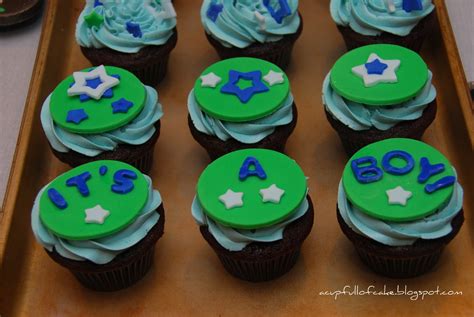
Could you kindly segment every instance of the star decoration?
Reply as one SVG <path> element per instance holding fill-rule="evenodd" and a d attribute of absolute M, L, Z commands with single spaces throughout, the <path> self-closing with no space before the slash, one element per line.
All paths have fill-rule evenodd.
<path fill-rule="evenodd" d="M 129 109 L 133 106 L 133 102 L 131 102 L 125 99 L 126 98 L 122 98 L 112 103 L 113 113 L 127 113 Z"/>
<path fill-rule="evenodd" d="M 118 78 L 108 75 L 104 66 L 102 65 L 97 67 L 91 71 L 87 72 L 74 72 L 73 75 L 75 82 L 67 91 L 69 96 L 81 95 L 84 94 L 98 101 L 107 91 L 109 89 L 119 84 L 120 82 Z M 93 80 L 99 77 L 101 83 L 97 87 L 93 88 L 87 85 L 87 80 Z"/>
<path fill-rule="evenodd" d="M 103 224 L 105 222 L 105 218 L 106 218 L 110 215 L 110 211 L 103 209 L 100 205 L 96 205 L 95 207 L 87 209 L 85 209 L 86 216 L 84 221 L 87 223 Z"/>
<path fill-rule="evenodd" d="M 265 81 L 271 86 L 284 83 L 285 79 L 284 81 L 283 73 L 279 72 L 276 72 L 272 70 L 270 70 L 268 74 L 263 77 L 264 81 Z"/>
<path fill-rule="evenodd" d="M 403 10 L 409 13 L 410 12 L 416 10 L 423 10 L 423 5 L 421 1 L 422 0 L 403 0 L 402 6 Z"/>
<path fill-rule="evenodd" d="M 365 66 L 368 74 L 371 75 L 375 74 L 380 75 L 382 75 L 387 68 L 388 66 L 387 64 L 381 63 L 379 59 L 376 59 L 369 63 L 366 63 Z"/>
<path fill-rule="evenodd" d="M 229 79 L 227 83 L 221 88 L 221 92 L 223 93 L 236 95 L 240 100 L 241 102 L 246 103 L 252 98 L 254 94 L 265 92 L 269 91 L 269 89 L 261 80 L 261 71 L 257 71 L 247 72 L 246 73 L 233 70 L 229 70 Z M 252 86 L 242 89 L 239 87 L 237 85 L 240 79 L 248 80 L 252 80 Z"/>
<path fill-rule="evenodd" d="M 80 108 L 82 109 L 69 110 L 67 115 L 66 122 L 69 122 L 73 123 L 78 124 L 84 120 L 88 119 L 88 116 L 84 109 Z"/>
<path fill-rule="evenodd" d="M 140 38 L 143 36 L 140 25 L 131 21 L 127 21 L 129 22 L 126 22 L 126 29 L 132 36 L 136 38 Z"/>
<path fill-rule="evenodd" d="M 266 22 L 265 18 L 260 12 L 256 11 L 255 10 L 254 14 L 257 21 L 259 25 L 260 30 L 265 31 L 266 29 Z"/>
<path fill-rule="evenodd" d="M 201 81 L 201 87 L 208 87 L 215 88 L 222 80 L 222 78 L 216 75 L 216 74 L 212 72 L 210 73 L 209 73 L 200 77 Z"/>
<path fill-rule="evenodd" d="M 89 14 L 83 17 L 88 26 L 91 28 L 94 26 L 98 28 L 103 24 L 104 20 L 104 18 L 94 10 Z"/>
<path fill-rule="evenodd" d="M 270 187 L 263 189 L 259 191 L 262 197 L 262 201 L 265 202 L 270 202 L 274 203 L 279 204 L 282 196 L 284 195 L 285 191 L 279 188 L 274 184 L 273 183 Z"/>
<path fill-rule="evenodd" d="M 86 80 L 86 86 L 90 87 L 94 89 L 101 83 L 99 76 L 98 78 L 90 80 Z M 112 98 L 114 94 L 112 88 L 106 90 L 102 96 L 102 98 Z M 80 96 L 79 94 L 80 101 L 83 102 L 87 101 L 91 99 L 87 94 L 81 94 Z M 120 75 L 112 75 L 112 77 L 114 77 L 118 79 L 120 79 Z M 73 83 L 69 86 L 71 87 L 75 84 Z"/>
<path fill-rule="evenodd" d="M 397 186 L 396 188 L 389 190 L 385 191 L 388 197 L 388 203 L 391 205 L 399 205 L 406 206 L 407 202 L 407 201 L 411 196 L 412 198 L 412 192 L 404 190 L 401 186 Z"/>
<path fill-rule="evenodd" d="M 280 8 L 277 10 L 274 9 L 270 3 L 270 0 L 263 0 L 263 3 L 272 17 L 274 18 L 276 22 L 280 24 L 282 23 L 284 18 L 291 15 L 291 10 L 287 0 L 278 0 L 279 6 Z"/>
<path fill-rule="evenodd" d="M 211 2 L 206 13 L 207 17 L 210 19 L 214 22 L 216 21 L 220 13 L 221 13 L 223 9 L 223 5 L 212 2 Z"/>
<path fill-rule="evenodd" d="M 219 196 L 219 201 L 220 201 L 225 205 L 226 209 L 230 209 L 243 206 L 243 202 L 242 198 L 243 196 L 243 192 L 235 192 L 230 189 L 228 189 L 223 195 Z"/>
<path fill-rule="evenodd" d="M 371 87 L 376 85 L 380 83 L 394 83 L 398 82 L 398 79 L 396 73 L 400 65 L 400 60 L 384 60 L 380 58 L 376 53 L 371 53 L 366 63 L 352 68 L 352 72 L 356 75 L 364 80 L 364 85 L 367 87 Z M 380 64 L 388 65 L 381 75 L 374 72 L 374 74 L 370 74 L 366 65 L 371 65 L 370 68 L 375 60 L 379 60 Z"/>
<path fill-rule="evenodd" d="M 95 0 L 94 3 L 94 7 L 101 6 L 103 6 L 103 3 L 100 2 L 100 0 Z"/>

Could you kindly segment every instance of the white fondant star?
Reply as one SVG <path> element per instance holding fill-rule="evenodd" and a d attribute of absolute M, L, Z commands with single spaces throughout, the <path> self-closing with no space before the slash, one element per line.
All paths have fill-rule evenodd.
<path fill-rule="evenodd" d="M 86 216 L 85 221 L 86 223 L 90 223 L 103 224 L 106 218 L 110 215 L 110 211 L 103 209 L 100 205 L 96 205 L 95 207 L 87 209 L 85 209 Z"/>
<path fill-rule="evenodd" d="M 230 209 L 243 206 L 243 202 L 242 198 L 243 196 L 243 192 L 235 192 L 230 189 L 228 189 L 224 195 L 219 196 L 219 201 L 220 201 L 225 204 L 226 209 Z"/>
<path fill-rule="evenodd" d="M 390 205 L 394 205 L 398 204 L 399 205 L 406 206 L 407 202 L 407 201 L 411 196 L 412 198 L 412 192 L 404 190 L 401 186 L 397 186 L 396 188 L 389 190 L 385 191 L 388 197 L 388 202 Z"/>
<path fill-rule="evenodd" d="M 389 12 L 392 13 L 396 11 L 396 8 L 394 4 L 393 0 L 385 0 L 385 4 Z"/>
<path fill-rule="evenodd" d="M 255 16 L 255 17 L 259 25 L 260 30 L 265 31 L 266 29 L 266 22 L 265 18 L 260 12 L 256 11 L 254 12 Z"/>
<path fill-rule="evenodd" d="M 400 60 L 384 60 L 380 58 L 376 53 L 371 53 L 366 63 L 370 63 L 377 59 L 382 63 L 386 64 L 388 66 L 381 75 L 377 74 L 368 74 L 367 67 L 366 69 L 365 63 L 361 65 L 352 68 L 352 72 L 356 75 L 363 78 L 365 87 L 371 87 L 376 85 L 380 83 L 394 83 L 398 82 L 396 72 L 400 65 Z"/>
<path fill-rule="evenodd" d="M 85 94 L 94 99 L 99 100 L 106 91 L 111 88 L 117 85 L 120 81 L 116 78 L 108 75 L 104 66 L 102 65 L 97 67 L 91 71 L 87 72 L 74 72 L 73 75 L 75 83 L 67 91 L 68 95 L 71 96 Z M 95 79 L 99 77 L 102 83 L 95 88 L 96 89 L 87 86 L 87 80 Z"/>
<path fill-rule="evenodd" d="M 280 203 L 281 197 L 284 195 L 285 191 L 277 187 L 276 184 L 272 184 L 270 187 L 263 189 L 259 190 L 262 197 L 262 201 L 265 202 L 269 202 L 276 203 L 276 204 Z"/>
<path fill-rule="evenodd" d="M 277 84 L 281 84 L 284 83 L 285 79 L 284 81 L 283 73 L 279 72 L 276 72 L 272 70 L 270 70 L 268 74 L 263 77 L 264 81 L 265 81 L 271 86 L 273 86 Z"/>
<path fill-rule="evenodd" d="M 222 80 L 222 78 L 216 75 L 216 74 L 212 72 L 210 73 L 209 73 L 200 77 L 201 81 L 202 81 L 201 84 L 202 87 L 208 87 L 215 88 Z"/>

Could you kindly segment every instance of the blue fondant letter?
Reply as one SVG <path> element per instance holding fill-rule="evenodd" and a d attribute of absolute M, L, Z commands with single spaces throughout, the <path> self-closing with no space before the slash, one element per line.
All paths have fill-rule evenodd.
<path fill-rule="evenodd" d="M 395 151 L 391 151 L 385 154 L 382 160 L 382 166 L 385 171 L 390 174 L 395 175 L 404 175 L 408 173 L 413 170 L 414 166 L 414 160 L 412 156 L 408 153 L 404 151 L 397 150 Z M 393 158 L 397 158 L 402 159 L 406 162 L 405 166 L 400 168 L 393 166 L 390 162 Z"/>
<path fill-rule="evenodd" d="M 75 186 L 76 186 L 80 193 L 83 197 L 87 197 L 89 194 L 89 190 L 87 185 L 87 181 L 91 178 L 91 174 L 89 172 L 85 172 L 81 174 L 74 177 L 72 177 L 66 181 L 66 185 L 70 187 Z"/>
<path fill-rule="evenodd" d="M 240 169 L 239 175 L 239 179 L 242 181 L 249 177 L 250 176 L 256 176 L 263 180 L 267 178 L 267 176 L 263 168 L 257 159 L 253 157 L 247 157 L 243 163 Z M 254 169 L 250 171 L 250 165 L 254 165 Z"/>
<path fill-rule="evenodd" d="M 437 164 L 431 165 L 427 157 L 422 157 L 420 161 L 420 165 L 421 169 L 420 173 L 418 176 L 418 182 L 421 184 L 425 183 L 431 176 L 438 174 L 444 171 L 445 169 L 445 165 L 441 163 L 442 164 Z"/>
<path fill-rule="evenodd" d="M 366 184 L 375 182 L 381 179 L 383 175 L 383 173 L 381 169 L 377 167 L 377 161 L 374 157 L 370 156 L 366 156 L 353 160 L 351 163 L 351 167 L 356 179 L 359 183 Z M 360 166 L 364 164 L 366 166 Z"/>
<path fill-rule="evenodd" d="M 132 179 L 136 179 L 138 175 L 134 172 L 130 170 L 122 169 L 123 170 L 118 170 L 114 175 L 114 183 L 111 188 L 113 192 L 120 194 L 124 194 L 128 193 L 132 191 L 134 187 L 133 181 L 130 180 Z"/>

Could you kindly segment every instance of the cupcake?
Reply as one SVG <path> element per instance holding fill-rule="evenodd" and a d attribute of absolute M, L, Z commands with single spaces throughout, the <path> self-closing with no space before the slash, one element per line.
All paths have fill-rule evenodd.
<path fill-rule="evenodd" d="M 103 64 L 124 68 L 135 74 L 141 81 L 148 85 L 155 86 L 165 77 L 170 53 L 175 47 L 177 42 L 176 13 L 170 0 L 155 1 L 147 0 L 86 0 L 86 5 L 79 17 L 76 28 L 76 39 L 85 57 L 95 66 Z"/>
<path fill-rule="evenodd" d="M 330 13 L 338 28 L 346 44 L 348 50 L 367 45 L 384 43 L 403 46 L 418 52 L 421 48 L 424 41 L 428 34 L 433 30 L 435 18 L 434 7 L 431 0 L 343 0 L 331 0 L 330 5 Z"/>
<path fill-rule="evenodd" d="M 194 139 L 207 150 L 209 156 L 213 159 L 235 150 L 247 148 L 265 148 L 283 152 L 287 139 L 294 129 L 297 121 L 297 112 L 287 76 L 279 67 L 266 61 L 252 58 L 234 58 L 219 62 L 207 68 L 197 80 L 188 98 L 188 124 Z"/>
<path fill-rule="evenodd" d="M 3 31 L 26 25 L 32 22 L 41 15 L 44 0 L 24 0 L 20 1 L 8 0 L 0 0 L 0 31 Z"/>
<path fill-rule="evenodd" d="M 432 74 L 423 60 L 417 53 L 399 46 L 383 44 L 365 46 L 346 53 L 335 64 L 323 83 L 323 102 L 327 118 L 332 127 L 337 131 L 347 154 L 351 155 L 364 146 L 383 139 L 399 137 L 406 138 L 420 139 L 424 132 L 433 121 L 436 114 L 436 90 L 432 83 Z"/>
<path fill-rule="evenodd" d="M 457 180 L 456 172 L 445 156 L 430 146 L 420 141 L 399 138 L 380 141 L 364 147 L 351 158 L 345 167 L 339 187 L 337 210 L 338 222 L 343 232 L 353 244 L 363 262 L 377 273 L 388 277 L 403 278 L 418 276 L 432 269 L 436 264 L 444 248 L 458 233 L 464 220 L 462 207 L 463 191 Z"/>
<path fill-rule="evenodd" d="M 264 59 L 273 63 L 284 69 L 289 65 L 291 54 L 295 42 L 301 34 L 303 27 L 302 19 L 298 11 L 298 0 L 281 0 L 277 1 L 263 0 L 254 1 L 244 0 L 204 0 L 201 9 L 201 20 L 210 44 L 215 48 L 221 59 L 236 57 L 251 57 Z"/>
<path fill-rule="evenodd" d="M 152 264 L 156 242 L 163 234 L 165 215 L 159 191 L 153 189 L 151 179 L 130 165 L 117 161 L 95 161 L 73 169 L 63 174 L 41 189 L 34 203 L 31 219 L 32 229 L 37 241 L 43 246 L 49 256 L 57 263 L 71 272 L 85 287 L 99 291 L 114 291 L 128 287 L 140 280 L 147 272 Z"/>
<path fill-rule="evenodd" d="M 215 252 L 226 270 L 231 274 L 241 279 L 254 282 L 266 281 L 277 278 L 290 270 L 296 262 L 303 242 L 311 231 L 314 216 L 313 207 L 308 191 L 306 177 L 301 169 L 295 161 L 278 152 L 262 149 L 245 149 L 228 154 L 211 163 L 200 176 L 197 186 L 197 194 L 192 205 L 192 215 L 199 226 L 201 234 Z"/>
<path fill-rule="evenodd" d="M 150 170 L 153 158 L 154 147 L 160 133 L 160 119 L 163 114 L 156 90 L 148 86 L 143 85 L 137 77 L 126 70 L 111 66 L 99 67 L 76 72 L 62 81 L 48 97 L 43 104 L 41 112 L 41 121 L 43 129 L 55 156 L 63 162 L 73 167 L 95 160 L 118 160 L 131 164 L 145 173 Z"/>

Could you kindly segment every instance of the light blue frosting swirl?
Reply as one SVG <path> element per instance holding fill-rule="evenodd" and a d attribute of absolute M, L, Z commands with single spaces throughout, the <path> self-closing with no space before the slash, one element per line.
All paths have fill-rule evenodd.
<path fill-rule="evenodd" d="M 323 103 L 325 107 L 332 116 L 353 130 L 367 130 L 373 127 L 379 130 L 387 130 L 400 122 L 404 121 L 415 120 L 421 117 L 425 108 L 436 98 L 436 90 L 432 83 L 432 74 L 430 71 L 427 82 L 419 94 L 410 100 L 396 105 L 380 107 L 369 106 L 348 100 L 338 94 L 330 85 L 330 73 L 325 79 L 323 85 Z"/>
<path fill-rule="evenodd" d="M 259 119 L 246 122 L 232 122 L 222 121 L 212 117 L 202 111 L 199 106 L 194 94 L 193 89 L 188 96 L 188 110 L 194 126 L 199 131 L 208 135 L 215 136 L 223 141 L 230 139 L 234 139 L 242 143 L 249 144 L 255 144 L 274 132 L 276 127 L 288 124 L 293 121 L 293 112 L 292 107 L 294 100 L 291 92 L 284 102 L 282 106 L 273 113 L 265 117 Z"/>
<path fill-rule="evenodd" d="M 341 181 L 339 185 L 338 200 L 338 206 L 340 214 L 348 226 L 357 233 L 364 236 L 372 239 L 385 245 L 394 246 L 401 246 L 412 245 L 418 239 L 426 239 L 424 240 L 436 239 L 448 235 L 452 230 L 451 221 L 460 211 L 462 207 L 463 197 L 463 189 L 457 181 L 454 187 L 453 195 L 446 206 L 440 208 L 437 212 L 426 217 L 418 220 L 407 222 L 393 222 L 380 220 L 369 216 L 350 203 L 347 198 Z"/>
<path fill-rule="evenodd" d="M 152 137 L 156 130 L 154 125 L 163 115 L 162 107 L 158 100 L 158 94 L 156 90 L 148 86 L 145 86 L 147 93 L 146 103 L 142 111 L 136 118 L 126 125 L 117 129 L 108 132 L 97 134 L 77 134 L 69 132 L 55 124 L 50 113 L 50 106 L 51 94 L 45 101 L 42 107 L 41 114 L 41 121 L 45 134 L 51 145 L 56 151 L 65 153 L 71 150 L 90 157 L 94 157 L 106 151 L 112 151 L 120 144 L 127 144 L 138 145 L 146 143 Z"/>
<path fill-rule="evenodd" d="M 298 0 L 287 0 L 292 14 L 284 18 L 281 24 L 274 19 L 264 4 L 262 0 L 204 0 L 201 9 L 201 20 L 206 32 L 221 43 L 223 46 L 232 47 L 244 48 L 256 42 L 263 43 L 270 42 L 274 42 L 282 39 L 284 35 L 296 33 L 300 25 L 301 21 L 298 12 Z M 219 4 L 223 5 L 223 9 L 218 16 L 215 22 L 207 16 L 207 11 L 211 3 Z M 262 27 L 256 17 L 255 11 L 259 13 L 265 18 L 264 28 Z M 273 8 L 279 8 L 278 0 L 270 0 L 270 3 Z"/>
<path fill-rule="evenodd" d="M 192 214 L 197 224 L 201 226 L 208 226 L 208 229 L 211 234 L 221 246 L 230 251 L 240 251 L 253 242 L 271 242 L 281 240 L 283 237 L 283 232 L 286 226 L 305 215 L 309 208 L 309 204 L 306 197 L 303 201 L 291 215 L 283 221 L 269 227 L 252 230 L 236 229 L 222 225 L 209 218 L 204 212 L 200 203 L 196 197 L 195 197 L 192 204 Z"/>
<path fill-rule="evenodd" d="M 165 10 L 164 12 L 162 6 L 157 0 L 100 0 L 103 4 L 94 8 L 94 0 L 87 0 L 86 5 L 79 17 L 76 27 L 76 39 L 78 44 L 83 47 L 103 48 L 106 47 L 124 53 L 136 53 L 142 48 L 149 45 L 164 45 L 172 35 L 176 26 L 176 17 L 164 18 Z M 104 23 L 99 27 L 94 26 L 90 28 L 83 18 L 94 11 L 104 17 Z M 135 37 L 126 30 L 126 23 L 130 21 L 139 24 L 142 33 L 142 37 Z M 168 0 L 167 6 L 172 6 L 171 2 Z"/>
<path fill-rule="evenodd" d="M 107 237 L 93 240 L 74 241 L 58 237 L 43 225 L 39 216 L 40 208 L 40 199 L 48 184 L 41 190 L 35 200 L 31 217 L 31 224 L 34 235 L 37 241 L 47 250 L 51 252 L 54 250 L 63 257 L 73 260 L 80 261 L 84 261 L 88 260 L 97 264 L 104 264 L 110 262 L 118 255 L 136 244 L 144 238 L 155 224 L 159 221 L 160 216 L 156 211 L 162 202 L 160 194 L 157 190 L 153 190 L 151 180 L 148 176 L 144 175 L 149 187 L 149 191 L 148 200 L 143 208 L 134 222 L 124 229 L 119 232 Z"/>
<path fill-rule="evenodd" d="M 431 0 L 422 0 L 423 9 L 409 12 L 404 11 L 402 6 L 403 0 L 392 0 L 395 7 L 395 12 L 389 12 L 388 8 L 386 4 L 386 0 L 331 0 L 330 5 L 330 12 L 333 19 L 338 25 L 347 26 L 351 27 L 351 29 L 360 34 L 370 36 L 375 36 L 379 35 L 383 32 L 385 32 L 400 36 L 407 36 L 411 31 L 420 21 L 434 10 L 434 6 Z"/>

